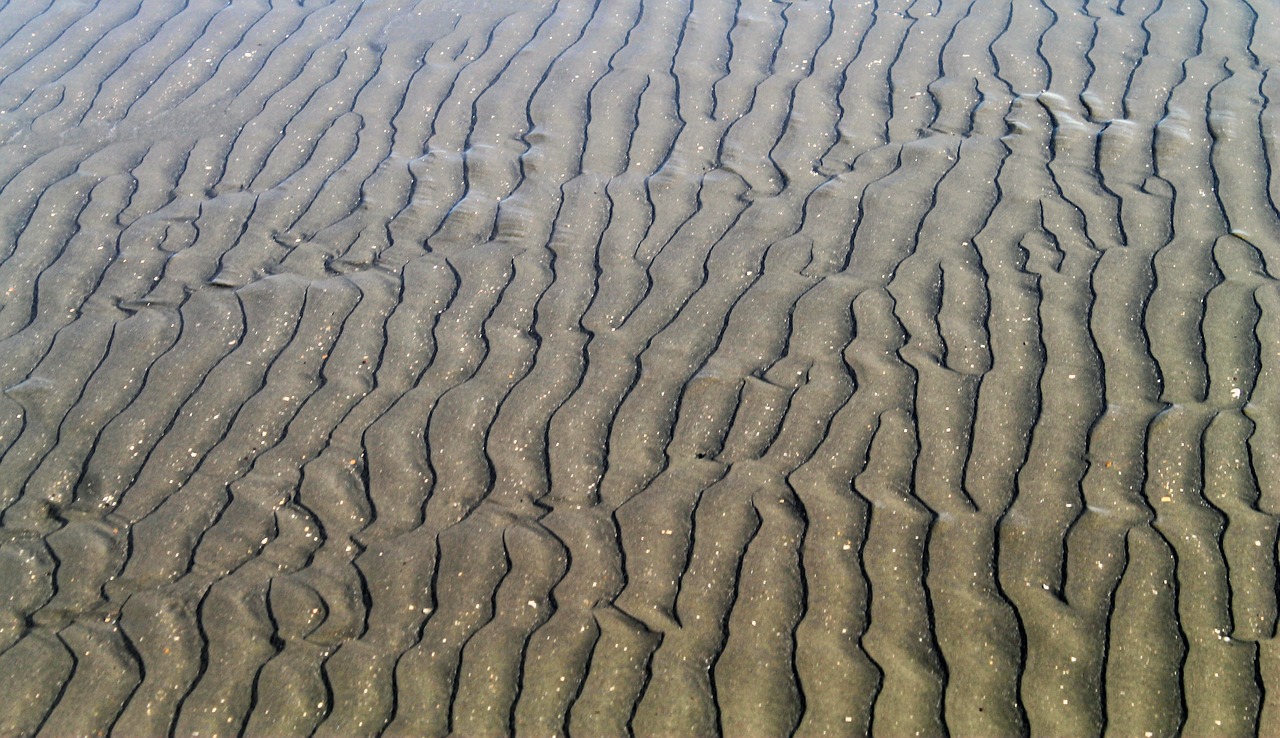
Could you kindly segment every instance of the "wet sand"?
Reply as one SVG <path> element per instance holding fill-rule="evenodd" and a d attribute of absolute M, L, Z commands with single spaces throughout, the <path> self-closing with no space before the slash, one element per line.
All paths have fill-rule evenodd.
<path fill-rule="evenodd" d="M 1280 735 L 1277 569 L 1280 472 L 1280 185 L 1271 164 L 1280 154 L 1280 5 L 1240 0 L 794 0 L 538 0 L 520 1 L 11 0 L 0 7 L 0 735 L 15 735 L 923 735 Z"/>

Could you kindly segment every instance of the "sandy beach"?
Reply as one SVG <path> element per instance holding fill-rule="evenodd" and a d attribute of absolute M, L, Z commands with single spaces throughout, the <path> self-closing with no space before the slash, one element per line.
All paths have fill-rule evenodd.
<path fill-rule="evenodd" d="M 1280 736 L 1280 579 L 1280 177 L 1280 4 L 1259 0 L 9 0 L 0 4 L 0 729 L 2 736 L 1016 736 Z"/>

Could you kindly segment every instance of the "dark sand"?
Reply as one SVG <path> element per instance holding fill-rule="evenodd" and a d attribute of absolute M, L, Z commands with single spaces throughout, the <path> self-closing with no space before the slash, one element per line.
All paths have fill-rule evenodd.
<path fill-rule="evenodd" d="M 1280 735 L 1277 567 L 1280 479 L 1280 127 L 1280 4 L 1245 0 L 458 0 L 8 0 L 0 15 L 0 735 L 711 735 Z"/>

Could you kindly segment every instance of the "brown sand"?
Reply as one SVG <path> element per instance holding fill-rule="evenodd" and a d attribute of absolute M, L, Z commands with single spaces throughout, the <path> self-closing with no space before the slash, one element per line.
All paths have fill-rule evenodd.
<path fill-rule="evenodd" d="M 1280 184 L 1270 165 L 1280 154 L 1280 4 L 1241 0 L 741 0 L 378 0 L 9 0 L 0 11 L 0 735 L 800 735 L 1280 735 L 1277 560 L 1280 490 Z"/>

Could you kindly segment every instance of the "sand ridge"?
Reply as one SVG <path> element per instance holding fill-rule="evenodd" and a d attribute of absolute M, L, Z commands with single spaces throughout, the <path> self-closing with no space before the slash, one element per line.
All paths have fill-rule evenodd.
<path fill-rule="evenodd" d="M 1280 10 L 1244 0 L 874 0 L 701 0 L 369 1 L 52 0 L 0 4 L 0 592 L 0 733 L 7 735 L 1084 735 L 1277 734 L 1277 606 L 1280 220 L 1274 174 Z"/>

